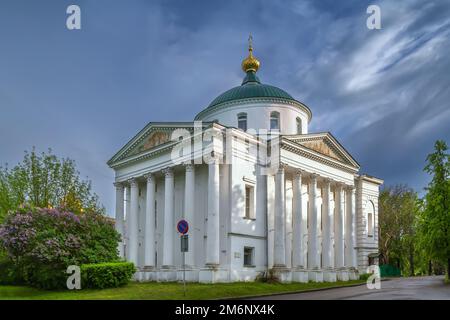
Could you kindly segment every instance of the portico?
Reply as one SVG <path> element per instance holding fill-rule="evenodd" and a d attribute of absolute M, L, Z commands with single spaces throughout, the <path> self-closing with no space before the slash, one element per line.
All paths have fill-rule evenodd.
<path fill-rule="evenodd" d="M 150 123 L 144 128 L 107 162 L 115 172 L 116 204 L 116 228 L 123 238 L 117 248 L 121 257 L 134 263 L 138 269 L 134 279 L 141 281 L 174 281 L 182 279 L 182 271 L 186 270 L 187 280 L 209 283 L 239 281 L 252 281 L 260 277 L 274 277 L 283 282 L 332 281 L 356 279 L 360 273 L 366 271 L 370 255 L 378 252 L 378 191 L 382 180 L 359 173 L 360 166 L 330 132 L 310 133 L 308 126 L 313 114 L 308 107 L 277 87 L 262 84 L 256 74 L 260 64 L 249 47 L 249 55 L 243 62 L 245 77 L 241 85 L 222 94 L 196 116 L 194 122 L 176 122 Z M 189 222 L 189 248 L 183 264 L 176 224 L 181 217 Z"/>

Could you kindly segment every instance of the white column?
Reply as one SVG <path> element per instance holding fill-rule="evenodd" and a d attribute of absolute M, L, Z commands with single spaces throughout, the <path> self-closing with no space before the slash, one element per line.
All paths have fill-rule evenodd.
<path fill-rule="evenodd" d="M 353 228 L 354 206 L 354 190 L 353 186 L 346 187 L 346 204 L 345 227 L 345 267 L 349 268 L 353 267 L 353 253 L 354 249 L 353 236 Z"/>
<path fill-rule="evenodd" d="M 120 235 L 121 236 L 121 240 L 119 241 L 118 246 L 119 256 L 124 259 L 124 202 L 124 187 L 122 183 L 114 183 L 114 185 L 116 189 L 116 199 L 115 222 L 115 226 L 117 231 Z"/>
<path fill-rule="evenodd" d="M 220 265 L 220 249 L 219 245 L 220 235 L 219 207 L 220 187 L 219 165 L 217 161 L 213 161 L 215 162 L 208 164 L 208 183 L 207 222 L 207 231 L 206 254 L 206 265 L 211 267 Z"/>
<path fill-rule="evenodd" d="M 168 268 L 173 268 L 173 263 L 174 251 L 173 242 L 174 234 L 176 230 L 174 223 L 174 174 L 172 168 L 168 168 L 163 171 L 165 178 L 165 192 L 164 215 L 163 244 L 163 260 L 162 267 L 167 269 Z"/>
<path fill-rule="evenodd" d="M 319 253 L 317 245 L 318 239 L 318 213 L 316 201 L 317 193 L 317 174 L 311 174 L 309 186 L 309 208 L 308 212 L 309 216 L 308 231 L 308 269 L 319 269 Z"/>
<path fill-rule="evenodd" d="M 356 203 L 356 190 L 354 187 L 352 190 L 352 218 L 353 216 L 352 223 L 353 223 L 352 230 L 353 230 L 352 237 L 353 244 L 352 257 L 352 265 L 356 270 L 358 269 L 357 256 L 357 248 L 356 250 L 357 244 L 356 240 L 357 234 L 357 224 Z"/>
<path fill-rule="evenodd" d="M 194 254 L 194 229 L 194 208 L 195 186 L 195 172 L 194 165 L 188 163 L 185 167 L 185 200 L 184 217 L 188 222 L 190 227 L 189 230 L 189 244 L 188 242 L 189 251 L 185 255 L 185 265 L 191 267 L 195 265 Z"/>
<path fill-rule="evenodd" d="M 304 268 L 303 245 L 304 247 L 303 240 L 302 213 L 302 175 L 301 171 L 297 171 L 294 177 L 293 184 L 293 250 L 293 268 Z"/>
<path fill-rule="evenodd" d="M 343 191 L 342 184 L 337 184 L 335 190 L 335 227 L 334 231 L 335 231 L 334 237 L 335 241 L 335 267 L 340 268 L 344 267 L 344 254 L 343 249 L 344 245 L 343 232 L 344 210 L 344 196 Z"/>
<path fill-rule="evenodd" d="M 134 178 L 130 180 L 130 191 L 131 189 L 129 220 L 128 218 L 129 226 L 129 230 L 130 234 L 129 235 L 128 252 L 129 252 L 128 256 L 128 260 L 132 262 L 137 266 L 138 262 L 138 211 L 139 207 L 138 200 L 139 195 L 138 186 L 138 181 Z"/>
<path fill-rule="evenodd" d="M 281 165 L 276 174 L 275 183 L 275 200 L 274 243 L 274 267 L 286 267 L 285 246 L 285 178 L 284 167 Z"/>
<path fill-rule="evenodd" d="M 146 211 L 145 218 L 144 241 L 144 266 L 146 267 L 155 268 L 155 182 L 153 174 L 147 174 L 145 177 L 147 181 L 146 196 Z"/>
<path fill-rule="evenodd" d="M 332 242 L 332 232 L 333 224 L 332 222 L 333 214 L 331 210 L 330 179 L 325 179 L 323 187 L 322 222 L 322 256 L 322 260 L 323 268 L 328 269 L 333 268 L 334 264 L 331 260 Z"/>
<path fill-rule="evenodd" d="M 131 190 L 129 182 L 125 187 L 125 196 L 126 194 L 125 203 L 125 209 L 126 215 L 125 222 L 126 224 L 124 230 L 125 228 L 125 235 L 126 251 L 125 249 L 126 260 L 129 260 L 129 253 L 130 233 L 130 211 L 131 205 L 130 207 L 131 201 Z"/>

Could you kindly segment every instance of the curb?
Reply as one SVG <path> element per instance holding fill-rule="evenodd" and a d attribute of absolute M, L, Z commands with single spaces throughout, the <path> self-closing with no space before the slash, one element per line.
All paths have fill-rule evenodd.
<path fill-rule="evenodd" d="M 244 296 L 234 297 L 215 299 L 216 300 L 240 300 L 252 298 L 264 297 L 271 296 L 275 296 L 291 294 L 304 293 L 320 291 L 343 288 L 360 286 L 366 284 L 365 282 L 364 282 L 356 284 L 339 286 L 329 287 L 319 288 L 309 289 L 294 291 L 283 292 L 271 293 L 266 293 L 258 295 L 248 295 Z M 391 279 L 381 279 L 381 281 L 388 281 Z"/>

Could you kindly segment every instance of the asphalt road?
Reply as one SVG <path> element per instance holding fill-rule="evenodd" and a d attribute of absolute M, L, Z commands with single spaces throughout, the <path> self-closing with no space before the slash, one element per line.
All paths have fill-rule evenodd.
<path fill-rule="evenodd" d="M 381 282 L 381 289 L 368 289 L 365 284 L 359 286 L 339 288 L 300 293 L 276 295 L 251 299 L 253 300 L 336 300 L 409 300 L 413 299 L 424 300 L 434 300 L 441 299 L 450 300 L 450 285 L 444 285 L 444 276 L 430 276 L 428 277 L 398 278 L 386 280 Z"/>

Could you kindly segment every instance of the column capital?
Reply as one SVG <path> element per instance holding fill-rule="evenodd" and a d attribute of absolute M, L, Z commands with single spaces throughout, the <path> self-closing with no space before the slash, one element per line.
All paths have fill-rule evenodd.
<path fill-rule="evenodd" d="M 327 177 L 325 177 L 322 179 L 322 184 L 323 182 L 324 186 L 329 187 L 331 185 L 332 181 L 333 180 Z"/>
<path fill-rule="evenodd" d="M 310 182 L 317 182 L 317 180 L 319 177 L 319 175 L 315 173 L 311 173 L 309 176 L 310 180 Z"/>
<path fill-rule="evenodd" d="M 152 173 L 148 173 L 144 175 L 144 179 L 145 178 L 147 182 L 153 182 L 154 180 L 154 174 Z"/>
<path fill-rule="evenodd" d="M 280 173 L 284 173 L 285 169 L 289 166 L 287 164 L 281 163 L 280 163 L 277 170 L 277 174 Z"/>
<path fill-rule="evenodd" d="M 139 186 L 138 185 L 137 178 L 133 177 L 134 178 L 130 178 L 128 181 L 129 184 L 131 188 Z"/>
<path fill-rule="evenodd" d="M 193 172 L 195 168 L 194 164 L 189 163 L 185 163 L 184 165 L 186 172 Z"/>
<path fill-rule="evenodd" d="M 345 185 L 345 189 L 348 191 L 352 191 L 351 192 L 355 190 L 355 186 L 353 185 Z"/>
<path fill-rule="evenodd" d="M 305 175 L 306 171 L 302 170 L 303 169 L 299 169 L 295 171 L 294 176 L 296 178 L 301 178 Z"/>
<path fill-rule="evenodd" d="M 113 184 L 115 188 L 120 190 L 121 188 L 123 191 L 124 187 L 124 184 L 121 182 L 114 182 Z"/>
<path fill-rule="evenodd" d="M 335 182 L 335 189 L 341 191 L 342 191 L 344 187 L 344 183 L 340 182 Z"/>
<path fill-rule="evenodd" d="M 162 170 L 162 171 L 166 178 L 170 178 L 173 177 L 173 169 L 172 167 L 168 167 Z"/>

